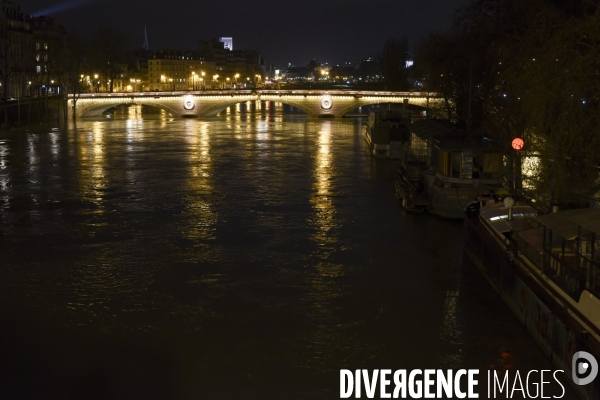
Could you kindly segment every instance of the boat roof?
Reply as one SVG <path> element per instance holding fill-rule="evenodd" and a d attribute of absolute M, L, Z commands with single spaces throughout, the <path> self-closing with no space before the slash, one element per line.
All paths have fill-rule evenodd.
<path fill-rule="evenodd" d="M 424 140 L 434 139 L 435 146 L 441 150 L 449 151 L 456 150 L 481 149 L 488 149 L 491 144 L 487 141 L 479 137 L 469 137 L 467 131 L 454 124 L 446 120 L 420 120 L 410 124 L 410 130 L 420 138 Z"/>
<path fill-rule="evenodd" d="M 466 135 L 466 131 L 453 124 L 446 120 L 419 120 L 414 122 L 410 126 L 410 130 L 422 139 L 426 139 L 450 134 L 459 135 Z"/>
<path fill-rule="evenodd" d="M 538 216 L 537 220 L 542 224 L 558 234 L 568 240 L 573 240 L 581 234 L 580 227 L 584 229 L 600 235 L 600 209 L 588 209 L 579 209 L 562 211 Z"/>
<path fill-rule="evenodd" d="M 489 225 L 498 231 L 502 233 L 513 231 L 520 231 L 533 228 L 529 220 L 537 215 L 537 211 L 531 206 L 522 204 L 518 204 L 513 207 L 513 219 L 509 221 L 508 218 L 508 208 L 501 203 L 497 203 L 497 204 L 485 206 L 480 209 L 480 217 L 488 221 Z"/>
<path fill-rule="evenodd" d="M 446 136 L 434 137 L 435 145 L 438 149 L 446 151 L 460 150 L 479 149 L 487 149 L 491 147 L 489 142 L 485 141 L 480 138 L 468 138 L 466 135 L 450 134 Z"/>

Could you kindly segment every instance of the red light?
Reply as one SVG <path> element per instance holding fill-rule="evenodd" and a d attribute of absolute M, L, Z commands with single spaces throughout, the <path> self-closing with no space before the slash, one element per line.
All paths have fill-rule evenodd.
<path fill-rule="evenodd" d="M 514 138 L 512 142 L 512 148 L 516 150 L 520 150 L 522 149 L 524 145 L 524 141 L 520 138 Z"/>

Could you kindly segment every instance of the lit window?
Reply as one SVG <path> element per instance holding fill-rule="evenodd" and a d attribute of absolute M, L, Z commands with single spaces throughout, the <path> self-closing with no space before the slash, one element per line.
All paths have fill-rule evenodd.
<path fill-rule="evenodd" d="M 44 43 L 44 49 L 47 50 L 48 48 L 48 44 L 46 43 Z"/>
<path fill-rule="evenodd" d="M 39 50 L 40 48 L 40 43 L 38 43 L 40 42 L 36 43 L 36 50 Z"/>
<path fill-rule="evenodd" d="M 37 65 L 39 66 L 36 66 L 36 71 L 37 73 L 41 73 L 41 66 Z"/>

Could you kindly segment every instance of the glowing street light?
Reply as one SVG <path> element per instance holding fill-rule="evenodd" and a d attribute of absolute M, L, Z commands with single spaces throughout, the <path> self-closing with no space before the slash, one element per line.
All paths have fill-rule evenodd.
<path fill-rule="evenodd" d="M 518 151 L 522 149 L 524 145 L 524 143 L 523 139 L 519 138 L 515 138 L 512 142 L 511 144 L 513 149 L 517 150 Z"/>

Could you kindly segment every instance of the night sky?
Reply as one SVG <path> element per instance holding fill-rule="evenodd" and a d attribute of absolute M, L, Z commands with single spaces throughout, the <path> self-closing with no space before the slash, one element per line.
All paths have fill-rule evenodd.
<path fill-rule="evenodd" d="M 312 0 L 297 1 L 265 0 L 259 1 L 187 0 L 167 1 L 145 0 L 12 0 L 27 14 L 43 14 L 53 17 L 71 33 L 90 35 L 100 27 L 110 27 L 125 33 L 129 38 L 131 48 L 140 48 L 143 42 L 143 31 L 146 24 L 151 49 L 196 49 L 198 40 L 229 36 L 233 37 L 233 49 L 257 49 L 263 54 L 266 63 L 284 65 L 289 62 L 303 67 L 312 59 L 333 64 L 357 60 L 380 53 L 387 38 L 406 35 L 412 48 L 428 33 L 449 30 L 455 10 L 470 0 L 340 0 L 334 1 Z"/>

